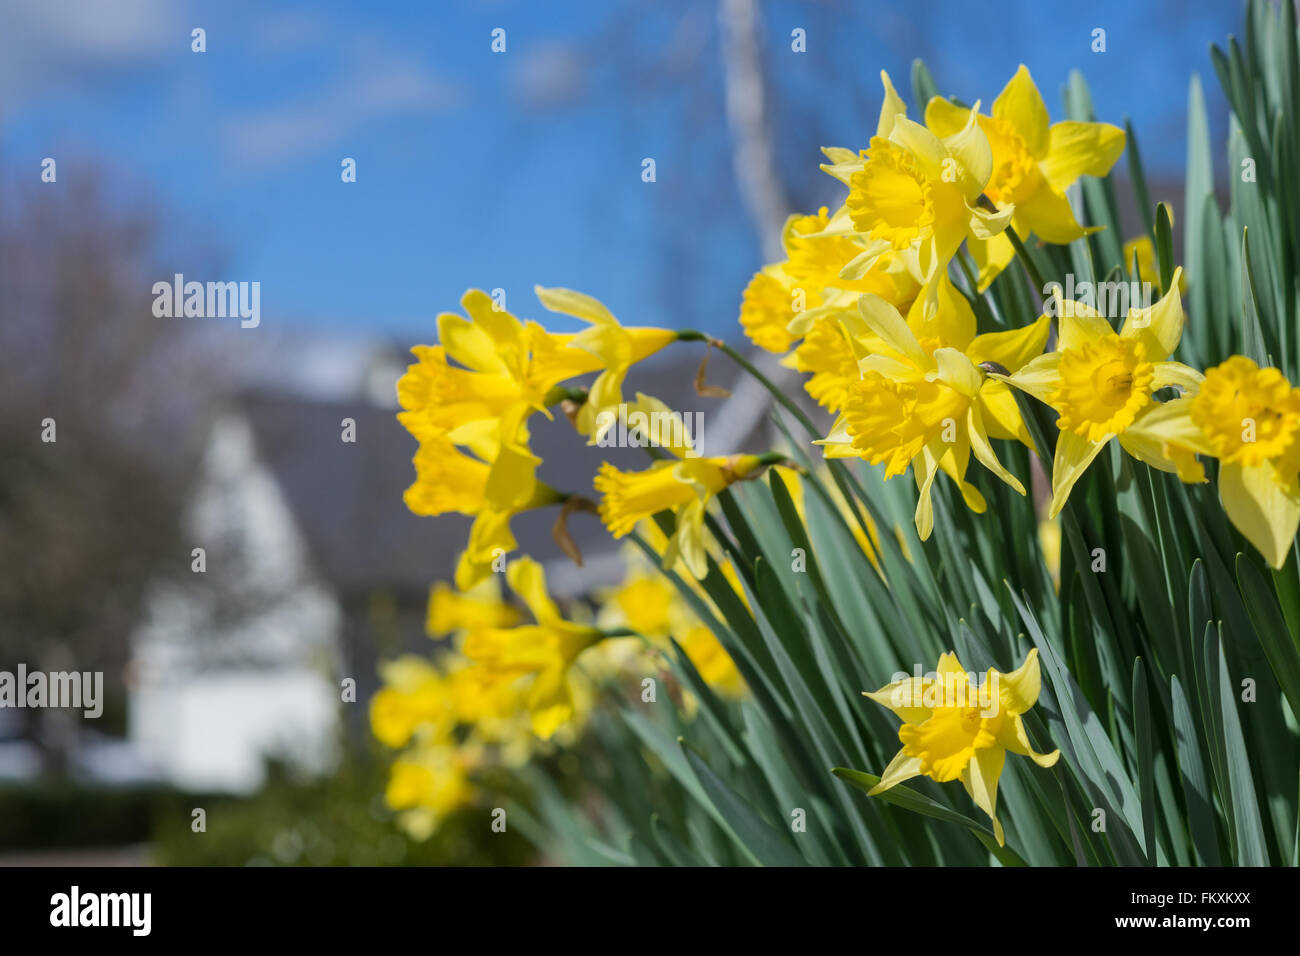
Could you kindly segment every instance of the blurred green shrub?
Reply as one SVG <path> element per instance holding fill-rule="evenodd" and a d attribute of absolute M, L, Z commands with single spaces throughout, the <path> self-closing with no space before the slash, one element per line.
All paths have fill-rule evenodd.
<path fill-rule="evenodd" d="M 110 786 L 57 780 L 0 786 L 0 853 L 150 844 L 152 862 L 168 866 L 317 865 L 526 865 L 535 861 L 535 852 L 519 833 L 492 833 L 490 808 L 468 808 L 450 818 L 435 837 L 423 843 L 410 840 L 396 825 L 382 797 L 386 766 L 364 755 L 347 756 L 334 775 L 322 780 L 303 779 L 282 762 L 268 762 L 266 785 L 250 797 L 189 793 L 163 786 Z M 192 810 L 201 807 L 206 811 L 206 832 L 192 831 Z"/>
<path fill-rule="evenodd" d="M 493 833 L 487 808 L 470 808 L 449 819 L 435 838 L 423 843 L 410 840 L 396 825 L 382 797 L 386 766 L 360 756 L 348 757 L 330 778 L 302 781 L 282 763 L 270 762 L 265 787 L 252 798 L 218 798 L 207 804 L 192 802 L 180 813 L 157 817 L 153 838 L 155 861 L 162 865 L 232 866 L 251 865 L 524 865 L 532 862 L 535 854 L 530 845 L 513 832 Z M 192 832 L 190 807 L 203 806 L 206 811 L 206 832 Z"/>

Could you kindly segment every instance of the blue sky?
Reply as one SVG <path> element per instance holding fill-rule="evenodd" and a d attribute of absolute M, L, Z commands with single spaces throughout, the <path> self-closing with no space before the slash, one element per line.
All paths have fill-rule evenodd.
<path fill-rule="evenodd" d="M 722 110 L 715 4 L 708 2 L 552 2 L 495 0 L 430 2 L 185 2 L 181 0 L 7 0 L 0 18 L 0 159 L 21 173 L 53 155 L 64 183 L 97 167 L 168 211 L 168 228 L 224 252 L 221 278 L 261 281 L 263 324 L 416 338 L 470 286 L 505 289 L 512 312 L 539 315 L 531 284 L 570 285 L 599 296 L 626 322 L 733 330 L 741 289 L 761 259 L 733 178 Z M 820 143 L 863 147 L 879 101 L 878 69 L 887 68 L 905 90 L 910 60 L 925 55 L 943 91 L 988 103 L 1022 60 L 1030 67 L 1055 117 L 1060 115 L 1060 88 L 1073 68 L 1086 73 L 1101 120 L 1135 119 L 1148 166 L 1167 178 L 1181 177 L 1188 75 L 1200 71 L 1223 137 L 1222 102 L 1209 64 L 1208 45 L 1241 28 L 1236 2 L 910 0 L 906 2 L 773 2 L 762 4 L 768 66 L 782 97 L 776 135 L 814 181 Z M 808 53 L 788 52 L 793 27 L 808 30 Z M 357 159 L 358 183 L 340 182 L 341 158 Z M 207 53 L 189 51 L 193 27 L 207 30 Z M 1095 26 L 1108 31 L 1105 55 L 1088 49 Z M 641 182 L 641 159 L 656 158 L 658 182 Z M 491 53 L 491 30 L 506 29 L 507 53 Z M 830 181 L 807 189 L 834 202 Z"/>

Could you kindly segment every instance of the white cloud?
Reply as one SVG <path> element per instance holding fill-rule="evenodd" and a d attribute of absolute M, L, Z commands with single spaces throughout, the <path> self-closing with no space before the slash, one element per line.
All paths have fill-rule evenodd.
<path fill-rule="evenodd" d="M 53 89 L 84 84 L 106 72 L 143 67 L 174 51 L 189 48 L 189 30 L 180 19 L 181 6 L 170 0 L 6 0 L 0 7 L 0 108 L 12 109 Z"/>
<path fill-rule="evenodd" d="M 340 143 L 363 125 L 397 115 L 420 115 L 447 111 L 459 105 L 462 99 L 458 87 L 438 78 L 421 64 L 391 61 L 352 69 L 329 86 L 312 95 L 233 119 L 227 129 L 227 142 L 235 159 L 253 166 L 268 166 Z"/>
<path fill-rule="evenodd" d="M 511 77 L 514 92 L 525 104 L 535 108 L 549 108 L 567 106 L 580 99 L 585 91 L 586 82 L 582 57 L 571 45 L 556 43 L 547 43 L 530 48 L 517 59 L 518 64 Z"/>

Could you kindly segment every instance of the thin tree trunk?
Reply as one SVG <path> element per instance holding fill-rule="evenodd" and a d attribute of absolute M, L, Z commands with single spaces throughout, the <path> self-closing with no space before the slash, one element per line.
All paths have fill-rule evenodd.
<path fill-rule="evenodd" d="M 726 111 L 733 142 L 733 162 L 740 191 L 758 232 L 764 260 L 769 262 L 782 258 L 781 230 L 791 209 L 777 171 L 771 134 L 767 91 L 760 55 L 760 17 L 756 0 L 720 0 L 719 17 L 724 73 Z"/>

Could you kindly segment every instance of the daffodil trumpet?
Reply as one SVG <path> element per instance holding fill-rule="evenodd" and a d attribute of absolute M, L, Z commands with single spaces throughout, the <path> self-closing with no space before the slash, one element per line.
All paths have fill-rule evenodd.
<path fill-rule="evenodd" d="M 663 556 L 663 568 L 670 569 L 680 560 L 697 579 L 707 574 L 708 552 L 705 535 L 707 507 L 713 497 L 738 481 L 752 479 L 766 466 L 786 461 L 784 454 L 771 452 L 760 455 L 740 454 L 724 457 L 702 457 L 658 460 L 647 470 L 626 473 L 605 462 L 594 480 L 594 488 L 601 496 L 599 511 L 602 521 L 615 539 L 628 535 L 642 520 L 670 510 L 675 518 L 675 527 Z"/>

